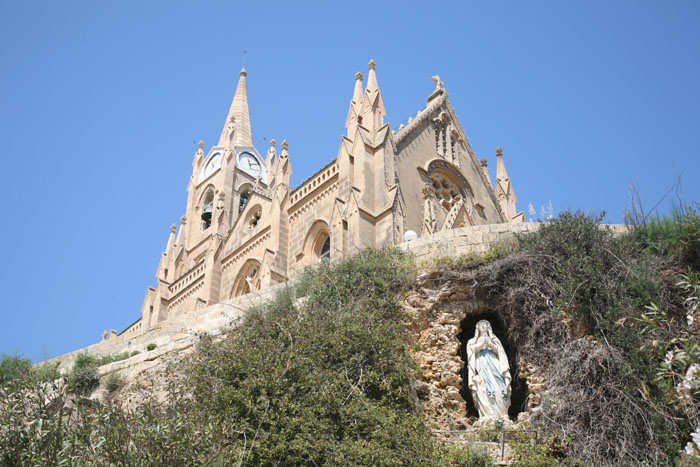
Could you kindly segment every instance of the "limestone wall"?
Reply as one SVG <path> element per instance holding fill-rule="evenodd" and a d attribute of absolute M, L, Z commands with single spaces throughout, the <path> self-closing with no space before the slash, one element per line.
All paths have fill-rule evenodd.
<path fill-rule="evenodd" d="M 398 245 L 403 251 L 411 251 L 416 257 L 419 263 L 435 258 L 446 257 L 455 257 L 466 254 L 482 254 L 496 246 L 514 240 L 516 234 L 522 234 L 535 231 L 543 224 L 536 222 L 519 222 L 515 223 L 480 225 L 465 227 L 441 232 Z M 624 225 L 614 224 L 608 224 L 600 227 L 609 229 L 618 234 L 626 232 L 628 227 Z"/>

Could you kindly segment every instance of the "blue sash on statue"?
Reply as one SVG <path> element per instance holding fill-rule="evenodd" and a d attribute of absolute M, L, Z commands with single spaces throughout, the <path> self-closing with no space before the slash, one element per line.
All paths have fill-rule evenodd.
<path fill-rule="evenodd" d="M 506 393 L 506 384 L 504 379 L 497 366 L 498 358 L 496 354 L 490 350 L 486 349 L 479 350 L 480 375 L 483 380 L 487 390 L 488 397 L 496 397 L 497 394 L 502 395 Z"/>

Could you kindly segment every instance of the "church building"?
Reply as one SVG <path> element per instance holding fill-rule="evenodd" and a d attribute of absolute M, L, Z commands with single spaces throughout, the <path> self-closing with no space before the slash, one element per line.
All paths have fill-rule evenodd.
<path fill-rule="evenodd" d="M 245 69 L 241 71 L 234 97 L 217 144 L 207 150 L 201 141 L 192 163 L 193 170 L 187 186 L 187 207 L 178 227 L 173 225 L 156 271 L 157 283 L 146 291 L 140 318 L 121 333 L 136 335 L 145 332 L 149 327 L 182 314 L 293 279 L 306 266 L 344 258 L 366 248 L 391 246 L 406 240 L 464 226 L 524 221 L 524 215 L 516 212 L 516 197 L 499 148 L 497 152 L 497 181 L 492 187 L 485 158 L 478 162 L 438 76 L 433 77 L 436 86 L 414 118 L 394 130 L 384 120 L 386 113 L 373 60 L 369 62 L 366 84 L 362 73 L 357 73 L 345 125 L 347 133 L 341 136 L 336 158 L 293 190 L 289 185 L 293 159 L 288 143 L 271 140 L 269 148 L 256 148 L 253 143 Z"/>

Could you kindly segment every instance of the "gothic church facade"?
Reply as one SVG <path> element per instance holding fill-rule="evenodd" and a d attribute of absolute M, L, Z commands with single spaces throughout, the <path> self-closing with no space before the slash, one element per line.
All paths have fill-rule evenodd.
<path fill-rule="evenodd" d="M 371 60 L 365 87 L 362 73 L 357 73 L 345 126 L 348 133 L 341 136 L 337 158 L 294 189 L 290 188 L 291 162 L 288 144 L 271 141 L 264 157 L 253 144 L 245 69 L 241 71 L 235 94 L 218 142 L 206 152 L 201 141 L 192 164 L 186 210 L 178 228 L 173 224 L 156 273 L 157 283 L 146 291 L 140 318 L 120 334 L 139 335 L 154 325 L 184 313 L 287 281 L 305 267 L 346 257 L 366 248 L 392 246 L 407 239 L 465 226 L 523 221 L 523 213 L 516 213 L 516 198 L 499 148 L 497 152 L 497 182 L 492 187 L 485 158 L 478 162 L 438 76 L 432 78 L 436 87 L 416 116 L 394 130 L 384 120 L 386 113 L 376 74 L 376 64 Z"/>

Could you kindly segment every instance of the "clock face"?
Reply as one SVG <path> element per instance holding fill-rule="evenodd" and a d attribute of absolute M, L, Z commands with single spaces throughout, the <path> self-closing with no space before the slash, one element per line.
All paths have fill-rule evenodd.
<path fill-rule="evenodd" d="M 243 170 L 252 175 L 256 177 L 261 174 L 261 165 L 257 158 L 251 154 L 246 152 L 242 152 L 239 157 L 239 167 Z"/>
<path fill-rule="evenodd" d="M 203 170 L 203 178 L 206 178 L 217 170 L 221 166 L 221 162 L 222 154 L 218 152 L 212 155 L 209 160 L 206 164 Z"/>

